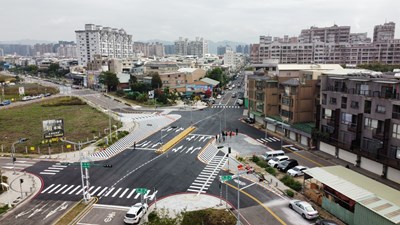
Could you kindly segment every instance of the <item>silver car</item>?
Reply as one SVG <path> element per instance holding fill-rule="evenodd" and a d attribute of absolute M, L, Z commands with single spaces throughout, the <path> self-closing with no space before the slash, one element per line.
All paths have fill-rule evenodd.
<path fill-rule="evenodd" d="M 304 174 L 304 170 L 307 170 L 308 168 L 309 167 L 302 166 L 298 165 L 300 166 L 296 166 L 291 169 L 290 169 L 286 172 L 291 176 L 295 177 L 299 176 L 303 176 Z"/>
<path fill-rule="evenodd" d="M 309 203 L 304 201 L 298 200 L 291 200 L 289 204 L 289 208 L 293 209 L 295 211 L 300 214 L 303 218 L 308 219 L 313 219 L 318 217 L 319 215 L 317 210 L 313 208 L 313 206 Z"/>

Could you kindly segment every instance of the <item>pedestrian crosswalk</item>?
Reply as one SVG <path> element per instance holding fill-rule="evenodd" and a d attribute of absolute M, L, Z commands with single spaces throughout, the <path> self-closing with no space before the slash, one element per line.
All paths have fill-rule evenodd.
<path fill-rule="evenodd" d="M 140 199 L 140 193 L 137 192 L 135 188 L 117 187 L 95 186 L 91 186 L 88 190 L 91 196 L 95 196 L 103 198 L 132 199 Z M 52 184 L 41 191 L 41 194 L 54 195 L 59 195 L 76 196 L 82 194 L 83 190 L 81 185 L 63 184 Z M 147 190 L 143 197 L 145 198 L 149 197 L 150 200 L 155 197 L 153 196 L 155 192 L 150 190 Z"/>
<path fill-rule="evenodd" d="M 261 138 L 257 139 L 257 141 L 263 144 L 274 142 L 281 141 L 281 140 L 275 137 L 267 137 L 265 138 Z"/>
<path fill-rule="evenodd" d="M 199 156 L 198 156 L 200 160 L 201 161 L 207 164 L 211 161 L 218 152 L 219 150 L 215 145 L 211 144 L 207 146 L 207 147 L 204 151 L 203 150 Z"/>
<path fill-rule="evenodd" d="M 155 132 L 160 128 L 166 126 L 171 123 L 180 117 L 179 115 L 169 115 L 168 117 L 161 115 L 154 115 L 142 117 L 137 117 L 136 115 L 132 115 L 132 119 L 136 121 L 139 127 L 129 134 L 116 142 L 112 145 L 106 149 L 95 153 L 89 156 L 95 160 L 102 159 L 106 159 L 113 156 L 130 147 L 134 145 L 135 141 L 137 143 Z"/>
<path fill-rule="evenodd" d="M 214 105 L 210 108 L 242 108 L 240 106 L 234 105 Z"/>
<path fill-rule="evenodd" d="M 66 165 L 61 165 L 61 163 L 57 163 L 51 166 L 46 169 L 45 169 L 41 172 L 40 173 L 40 174 L 45 175 L 54 175 L 58 173 L 63 170 L 63 169 L 67 167 Z"/>
<path fill-rule="evenodd" d="M 38 161 L 31 159 L 26 159 L 16 160 L 14 164 L 12 163 L 12 159 L 10 159 L 10 162 L 3 165 L 2 164 L 2 169 L 13 170 L 15 165 L 15 170 L 18 171 L 26 169 L 28 167 L 32 166 L 36 163 L 38 162 Z"/>
<path fill-rule="evenodd" d="M 213 136 L 209 135 L 195 134 L 190 134 L 184 139 L 189 142 L 191 143 L 189 144 L 185 143 L 184 145 L 177 146 L 170 151 L 180 153 L 192 154 L 197 151 L 202 149 L 202 147 L 196 147 L 190 144 L 195 142 L 204 143 L 205 143 L 210 140 Z M 158 140 L 145 140 L 136 144 L 136 149 L 143 150 L 155 150 L 163 144 Z M 171 128 L 166 128 L 162 130 L 169 132 L 167 131 L 175 132 L 168 129 L 170 129 Z M 175 131 L 178 132 L 184 129 L 177 128 L 176 127 Z"/>
<path fill-rule="evenodd" d="M 214 156 L 210 163 L 206 166 L 193 182 L 187 190 L 189 192 L 194 192 L 198 194 L 201 194 L 206 193 L 212 183 L 218 174 L 221 169 L 225 164 L 227 162 L 228 158 L 224 156 Z"/>

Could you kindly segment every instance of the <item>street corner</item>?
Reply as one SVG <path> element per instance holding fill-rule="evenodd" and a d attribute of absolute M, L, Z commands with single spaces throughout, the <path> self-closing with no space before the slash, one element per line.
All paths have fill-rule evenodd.
<path fill-rule="evenodd" d="M 108 205 L 95 204 L 77 223 L 78 225 L 91 224 L 103 225 L 112 224 L 122 224 L 120 225 L 125 224 L 124 221 L 123 221 L 127 211 L 129 210 L 129 207 L 122 206 Z"/>

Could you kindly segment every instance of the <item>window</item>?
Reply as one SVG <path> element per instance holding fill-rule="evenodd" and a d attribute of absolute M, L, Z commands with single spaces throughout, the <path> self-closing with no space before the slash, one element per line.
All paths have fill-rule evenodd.
<path fill-rule="evenodd" d="M 364 105 L 364 113 L 366 113 L 370 114 L 371 112 L 371 103 L 372 105 L 371 101 L 367 100 L 365 100 Z"/>
<path fill-rule="evenodd" d="M 346 109 L 347 107 L 347 97 L 342 97 L 341 102 L 341 107 L 342 109 Z"/>
<path fill-rule="evenodd" d="M 357 101 L 351 101 L 351 108 L 356 109 L 360 108 L 359 107 L 359 102 Z"/>
<path fill-rule="evenodd" d="M 323 118 L 326 119 L 330 119 L 332 116 L 332 110 L 328 109 L 323 109 Z"/>
<path fill-rule="evenodd" d="M 369 128 L 371 129 L 376 128 L 374 129 L 378 128 L 378 120 L 373 119 L 366 117 L 365 120 L 365 125 L 364 123 L 365 128 Z"/>
<path fill-rule="evenodd" d="M 353 116 L 352 114 L 342 113 L 341 114 L 341 123 L 344 124 L 351 124 L 352 122 L 352 116 Z"/>
<path fill-rule="evenodd" d="M 398 139 L 400 139 L 400 125 L 398 124 L 393 124 L 393 128 L 392 137 Z"/>
<path fill-rule="evenodd" d="M 379 105 L 377 105 L 376 110 L 377 113 L 385 113 L 386 111 L 385 106 Z"/>
<path fill-rule="evenodd" d="M 336 105 L 337 102 L 336 98 L 331 97 L 330 100 L 330 104 Z"/>
<path fill-rule="evenodd" d="M 393 105 L 393 109 L 392 116 L 393 119 L 400 119 L 400 106 L 398 105 Z"/>

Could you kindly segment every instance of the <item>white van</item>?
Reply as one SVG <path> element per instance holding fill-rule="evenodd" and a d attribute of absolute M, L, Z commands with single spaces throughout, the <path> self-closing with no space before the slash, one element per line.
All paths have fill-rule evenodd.
<path fill-rule="evenodd" d="M 261 159 L 262 158 L 267 161 L 268 161 L 273 158 L 277 156 L 281 156 L 285 155 L 285 152 L 282 150 L 275 150 L 273 151 L 268 151 L 261 155 Z"/>

